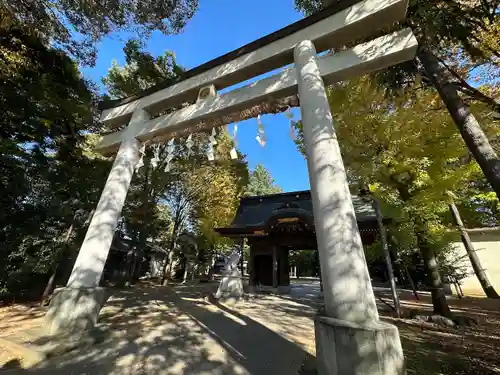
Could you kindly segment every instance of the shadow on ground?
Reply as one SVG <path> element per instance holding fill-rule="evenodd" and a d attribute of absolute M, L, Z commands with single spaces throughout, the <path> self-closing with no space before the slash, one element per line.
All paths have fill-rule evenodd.
<path fill-rule="evenodd" d="M 101 313 L 98 327 L 103 336 L 103 342 L 44 362 L 37 369 L 18 371 L 14 373 L 61 374 L 248 374 L 254 375 L 281 374 L 315 375 L 315 358 L 313 317 L 321 302 L 317 281 L 293 286 L 291 294 L 286 296 L 258 295 L 234 305 L 214 305 L 205 301 L 203 297 L 217 288 L 216 284 L 177 285 L 166 288 L 153 285 L 142 285 L 115 293 Z M 384 303 L 378 305 L 383 319 L 398 326 L 407 362 L 408 375 L 450 375 L 454 374 L 475 375 L 498 375 L 500 371 L 500 301 L 467 298 L 463 299 L 449 298 L 450 307 L 458 313 L 472 317 L 480 323 L 476 327 L 446 328 L 407 319 L 395 319 Z M 430 297 L 423 293 L 419 302 L 408 292 L 401 292 L 400 296 L 404 309 L 415 309 L 421 313 L 430 312 L 432 308 Z M 391 304 L 389 291 L 377 288 L 376 294 Z M 21 314 L 16 321 L 24 321 Z"/>
<path fill-rule="evenodd" d="M 439 375 L 465 374 L 470 375 L 496 375 L 500 374 L 500 311 L 500 300 L 494 300 L 483 298 L 459 298 L 448 296 L 448 302 L 453 312 L 458 315 L 474 319 L 479 324 L 457 328 L 445 327 L 420 322 L 410 319 L 396 319 L 388 313 L 382 314 L 383 319 L 398 326 L 406 360 L 408 375 L 418 375 L 422 374 Z M 432 302 L 429 293 L 419 293 L 421 299 L 417 301 L 410 291 L 403 291 L 399 294 L 404 311 L 412 310 L 421 314 L 430 314 L 432 310 Z M 377 290 L 376 294 L 391 303 L 390 291 L 386 290 Z"/>
<path fill-rule="evenodd" d="M 0 308 L 0 335 L 4 336 L 19 329 L 21 327 L 25 327 L 29 328 L 38 326 L 40 325 L 47 310 L 47 308 L 42 306 L 38 303 L 24 303 L 20 304 L 14 304 L 3 307 Z"/>
<path fill-rule="evenodd" d="M 139 286 L 132 289 L 118 292 L 109 299 L 99 318 L 98 329 L 103 340 L 90 347 L 82 348 L 55 358 L 49 359 L 29 370 L 16 370 L 17 374 L 155 374 L 249 374 L 253 375 L 278 374 L 295 374 L 306 354 L 302 348 L 252 319 L 224 306 L 216 307 L 201 299 L 199 294 L 194 298 L 187 291 L 178 295 L 169 288 L 154 286 Z"/>
<path fill-rule="evenodd" d="M 456 375 L 500 375 L 500 305 L 500 301 L 482 298 L 462 298 L 448 297 L 448 301 L 453 312 L 462 316 L 472 318 L 477 321 L 478 325 L 455 328 L 426 324 L 410 319 L 395 319 L 393 310 L 387 307 L 392 301 L 390 290 L 386 288 L 375 288 L 377 297 L 384 299 L 384 303 L 377 299 L 379 312 L 383 320 L 398 326 L 406 360 L 408 375 Z M 291 294 L 277 297 L 259 296 L 258 302 L 254 308 L 253 314 L 270 319 L 275 315 L 284 314 L 285 323 L 279 332 L 285 336 L 297 333 L 302 343 L 307 342 L 306 335 L 314 347 L 314 332 L 305 320 L 298 323 L 298 317 L 311 319 L 322 303 L 318 282 L 301 283 L 292 286 Z M 430 293 L 420 293 L 420 300 L 416 300 L 410 291 L 401 291 L 399 294 L 404 310 L 416 310 L 419 314 L 432 313 L 432 304 Z M 307 345 L 308 351 L 314 354 L 314 348 Z M 268 303 L 271 298 L 278 298 L 281 300 Z M 292 320 L 296 325 L 288 323 Z"/>

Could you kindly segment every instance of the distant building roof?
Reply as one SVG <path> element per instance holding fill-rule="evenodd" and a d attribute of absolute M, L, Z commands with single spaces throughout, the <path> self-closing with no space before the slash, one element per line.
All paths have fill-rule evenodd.
<path fill-rule="evenodd" d="M 130 238 L 120 237 L 119 233 L 115 232 L 111 246 L 111 249 L 117 251 L 127 253 L 133 249 L 133 242 Z M 148 240 L 145 244 L 145 251 L 148 252 L 160 253 L 164 254 L 168 254 L 168 252 L 160 247 Z"/>
<path fill-rule="evenodd" d="M 227 228 L 216 228 L 215 230 L 220 234 L 226 236 L 243 236 L 250 235 L 257 230 L 268 230 L 275 217 L 298 217 L 304 222 L 309 224 L 312 230 L 314 226 L 313 210 L 310 191 L 298 191 L 293 192 L 261 196 L 247 197 L 241 198 L 239 208 L 231 226 Z M 376 224 L 376 215 L 371 203 L 365 201 L 358 196 L 353 195 L 352 198 L 358 224 L 365 223 Z"/>

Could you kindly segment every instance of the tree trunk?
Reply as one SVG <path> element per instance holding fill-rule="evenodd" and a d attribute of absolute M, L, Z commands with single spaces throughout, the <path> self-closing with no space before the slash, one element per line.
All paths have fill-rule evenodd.
<path fill-rule="evenodd" d="M 387 237 L 384 224 L 383 223 L 383 218 L 380 209 L 380 205 L 378 200 L 375 197 L 373 200 L 373 204 L 377 220 L 380 237 L 381 246 L 383 251 L 387 269 L 388 278 L 390 282 L 391 292 L 394 305 L 394 309 L 396 313 L 398 318 L 401 317 L 401 308 L 399 299 L 396 288 L 396 285 L 392 263 L 387 242 Z"/>
<path fill-rule="evenodd" d="M 434 252 L 427 240 L 427 231 L 425 227 L 425 223 L 417 223 L 416 235 L 418 244 L 424 263 L 424 267 L 428 284 L 431 289 L 432 300 L 434 312 L 436 314 L 451 318 L 452 316 L 451 311 L 447 303 L 445 293 L 440 274 L 437 260 Z"/>
<path fill-rule="evenodd" d="M 500 297 L 492 285 L 483 267 L 466 230 L 461 219 L 458 209 L 454 203 L 450 203 L 449 207 L 454 219 L 456 224 L 459 229 L 462 242 L 465 248 L 471 263 L 473 270 L 479 281 L 485 293 L 488 298 L 500 298 Z"/>
<path fill-rule="evenodd" d="M 464 293 L 461 287 L 460 283 L 457 283 L 458 288 L 461 298 L 464 296 Z"/>
<path fill-rule="evenodd" d="M 415 284 L 406 264 L 399 256 L 398 253 L 399 244 L 395 236 L 391 235 L 389 238 L 391 242 L 395 249 L 394 252 L 396 255 L 397 262 L 403 267 L 405 275 L 409 282 L 412 289 L 412 292 L 416 300 L 420 300 Z M 402 191 L 403 190 L 399 190 L 400 195 Z"/>
<path fill-rule="evenodd" d="M 163 267 L 162 274 L 161 285 L 168 285 L 168 281 L 171 271 L 171 265 L 173 261 L 174 249 L 174 247 L 175 243 L 171 243 L 170 250 L 168 254 L 168 256 L 165 263 Z"/>
<path fill-rule="evenodd" d="M 135 276 L 136 272 L 138 255 L 138 251 L 136 245 L 132 250 L 130 263 L 128 268 L 128 272 L 126 285 L 129 286 L 133 284 L 135 280 Z"/>
<path fill-rule="evenodd" d="M 177 220 L 174 224 L 174 226 L 172 236 L 170 243 L 168 255 L 166 260 L 163 266 L 162 273 L 161 285 L 167 285 L 168 283 L 169 273 L 171 273 L 171 264 L 173 261 L 174 250 L 175 244 L 175 238 L 177 230 Z"/>
<path fill-rule="evenodd" d="M 196 263 L 194 260 L 191 265 L 191 281 L 194 281 L 197 275 L 197 273 L 199 269 L 199 263 Z"/>
<path fill-rule="evenodd" d="M 209 262 L 208 265 L 209 266 L 208 273 L 208 280 L 211 281 L 213 280 L 214 268 L 214 261 L 215 263 L 214 256 L 214 251 L 212 247 L 210 250 Z"/>
<path fill-rule="evenodd" d="M 42 295 L 40 305 L 44 307 L 49 297 L 52 293 L 55 288 L 55 287 L 54 283 L 57 272 L 58 266 L 58 264 L 57 264 L 49 279 Z"/>
<path fill-rule="evenodd" d="M 184 269 L 183 280 L 182 282 L 183 284 L 187 282 L 189 272 L 188 268 L 189 266 L 189 262 L 188 258 L 185 258 L 185 264 Z"/>
<path fill-rule="evenodd" d="M 57 255 L 56 264 L 54 269 L 49 279 L 42 295 L 40 305 L 44 306 L 49 297 L 52 293 L 55 288 L 55 281 L 61 260 L 62 256 L 66 251 L 65 251 L 68 245 L 69 240 L 73 231 L 76 214 L 73 218 L 73 222 L 67 230 L 63 242 L 63 247 Z"/>
<path fill-rule="evenodd" d="M 446 72 L 432 52 L 422 47 L 417 56 L 425 68 L 428 77 L 438 91 L 441 98 L 458 128 L 468 148 L 476 160 L 499 199 L 500 199 L 500 160 L 497 155 L 475 117 L 470 113 L 469 109 L 460 97 L 453 84 L 448 77 Z"/>
<path fill-rule="evenodd" d="M 420 300 L 415 284 L 407 267 L 403 262 L 403 266 L 407 277 L 410 283 L 412 290 L 413 294 L 417 300 Z"/>
<path fill-rule="evenodd" d="M 142 204 L 140 208 L 141 212 L 140 211 L 142 227 L 139 234 L 138 242 L 134 249 L 134 254 L 133 263 L 129 277 L 129 283 L 132 284 L 139 278 L 140 271 L 142 267 L 142 262 L 149 233 L 149 227 L 147 223 L 149 219 L 148 211 L 150 207 L 150 198 L 151 186 L 149 173 L 153 170 L 150 166 L 150 157 L 146 152 L 144 159 L 144 174 L 145 172 L 142 196 Z"/>
<path fill-rule="evenodd" d="M 173 262 L 174 252 L 177 233 L 179 225 L 178 220 L 176 220 L 174 224 L 174 225 L 171 242 L 170 243 L 170 250 L 168 254 L 167 260 L 163 266 L 161 284 L 163 285 L 167 285 L 171 272 L 171 266 Z"/>

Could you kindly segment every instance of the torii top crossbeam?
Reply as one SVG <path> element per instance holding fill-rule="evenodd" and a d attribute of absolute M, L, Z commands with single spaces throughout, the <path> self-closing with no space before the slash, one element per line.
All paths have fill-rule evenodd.
<path fill-rule="evenodd" d="M 244 110 L 259 103 L 295 94 L 297 90 L 296 72 L 293 67 L 239 89 L 189 106 L 173 113 L 155 118 L 158 113 L 187 102 L 195 101 L 201 88 L 212 85 L 218 90 L 233 85 L 271 70 L 293 63 L 293 48 L 302 40 L 311 40 L 318 52 L 343 46 L 351 41 L 365 37 L 404 18 L 408 0 L 367 0 L 360 2 L 353 0 L 344 0 L 324 10 L 229 53 L 188 71 L 172 83 L 158 85 L 139 94 L 128 98 L 103 102 L 99 105 L 102 110 L 101 120 L 109 127 L 122 127 L 128 123 L 133 112 L 138 109 L 143 109 L 154 119 L 144 123 L 132 133 L 140 142 L 178 132 L 184 133 L 214 127 L 213 121 L 226 115 Z M 326 84 L 371 72 L 413 58 L 417 43 L 410 30 L 406 29 L 338 53 L 321 57 L 319 61 L 322 77 Z M 103 153 L 115 152 L 125 136 L 125 129 L 105 136 L 97 149 Z"/>

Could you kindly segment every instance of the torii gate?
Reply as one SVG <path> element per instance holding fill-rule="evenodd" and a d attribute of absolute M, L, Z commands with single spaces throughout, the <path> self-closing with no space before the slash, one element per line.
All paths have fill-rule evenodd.
<path fill-rule="evenodd" d="M 50 332 L 67 329 L 92 327 L 105 298 L 99 283 L 115 230 L 139 156 L 140 145 L 143 141 L 164 139 L 217 126 L 219 119 L 259 104 L 296 94 L 299 95 L 324 292 L 325 312 L 315 317 L 316 342 L 319 374 L 403 374 L 403 356 L 397 327 L 380 322 L 343 165 L 325 89 L 325 85 L 372 72 L 414 58 L 418 43 L 408 28 L 340 52 L 318 56 L 317 52 L 339 47 L 364 37 L 405 18 L 408 0 L 345 0 L 325 10 L 187 72 L 175 83 L 165 87 L 157 86 L 136 96 L 104 104 L 101 119 L 104 123 L 119 130 L 104 137 L 96 149 L 103 153 L 118 152 L 66 287 L 54 294 L 47 316 Z M 272 76 L 219 96 L 216 91 L 291 63 L 296 64 Z M 161 112 L 194 99 L 196 103 L 163 116 L 155 117 Z"/>

